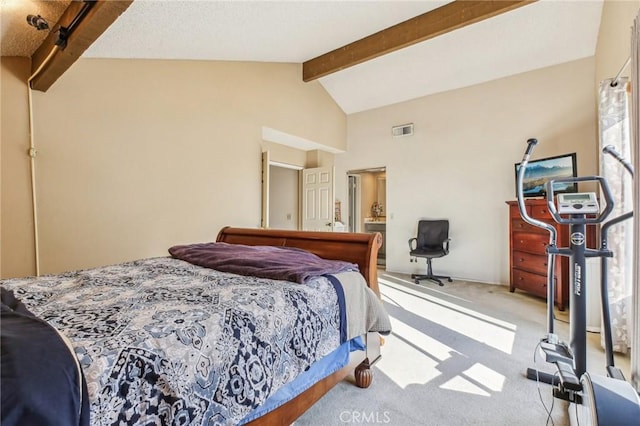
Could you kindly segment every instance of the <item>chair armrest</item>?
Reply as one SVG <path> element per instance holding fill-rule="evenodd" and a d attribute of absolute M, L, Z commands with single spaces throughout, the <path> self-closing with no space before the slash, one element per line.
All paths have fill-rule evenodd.
<path fill-rule="evenodd" d="M 449 244 L 451 240 L 450 238 L 449 238 L 444 241 L 443 242 L 443 247 L 446 253 L 448 254 L 449 250 Z"/>
<path fill-rule="evenodd" d="M 417 238 L 412 238 L 408 240 L 408 244 L 409 244 L 410 251 L 414 250 L 417 247 L 415 247 L 411 244 L 415 242 L 417 246 Z"/>

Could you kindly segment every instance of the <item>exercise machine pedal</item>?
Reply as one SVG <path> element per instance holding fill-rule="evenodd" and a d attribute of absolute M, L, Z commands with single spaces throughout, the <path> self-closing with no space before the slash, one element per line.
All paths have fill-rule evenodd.
<path fill-rule="evenodd" d="M 571 352 L 567 346 L 563 343 L 552 343 L 544 341 L 540 343 L 540 349 L 545 357 L 545 362 L 551 363 L 562 362 L 568 364 L 573 364 L 573 358 Z"/>
<path fill-rule="evenodd" d="M 556 361 L 555 363 L 557 367 L 560 380 L 561 386 L 565 389 L 573 391 L 578 391 L 582 390 L 582 386 L 579 379 L 575 373 L 572 365 L 561 361 Z"/>

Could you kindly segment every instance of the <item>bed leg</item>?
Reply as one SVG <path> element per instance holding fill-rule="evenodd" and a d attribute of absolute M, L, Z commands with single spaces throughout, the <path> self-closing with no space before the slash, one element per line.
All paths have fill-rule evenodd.
<path fill-rule="evenodd" d="M 368 388 L 372 382 L 373 378 L 373 373 L 371 368 L 380 358 L 380 351 L 381 339 L 378 333 L 370 332 L 366 336 L 366 357 L 355 369 L 354 373 L 356 385 L 361 388 Z"/>
<path fill-rule="evenodd" d="M 356 368 L 354 373 L 355 377 L 355 382 L 358 387 L 363 388 L 368 388 L 372 382 L 373 378 L 373 374 L 367 361 L 366 360 L 357 367 Z"/>

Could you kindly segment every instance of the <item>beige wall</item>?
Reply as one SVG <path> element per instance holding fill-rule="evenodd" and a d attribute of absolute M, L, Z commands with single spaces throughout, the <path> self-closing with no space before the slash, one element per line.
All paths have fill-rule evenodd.
<path fill-rule="evenodd" d="M 175 243 L 213 239 L 223 225 L 258 226 L 260 219 L 260 152 L 269 148 L 272 161 L 308 166 L 333 160 L 321 152 L 303 153 L 260 141 L 262 125 L 344 150 L 346 133 L 349 153 L 336 156 L 336 194 L 346 213 L 346 170 L 385 165 L 387 169 L 387 262 L 389 269 L 409 272 L 424 267 L 409 263 L 405 245 L 420 217 L 448 217 L 452 219 L 452 254 L 438 262 L 438 269 L 458 277 L 505 284 L 508 279 L 508 248 L 505 200 L 514 198 L 513 164 L 521 159 L 525 139 L 534 136 L 541 140 L 536 156 L 578 151 L 580 173 L 595 173 L 595 87 L 600 79 L 615 75 L 626 58 L 629 44 L 628 28 L 639 7 L 640 1 L 605 1 L 596 57 L 353 115 L 347 119 L 318 83 L 302 84 L 299 65 L 180 61 L 80 60 L 46 94 L 34 93 L 37 150 L 43 272 L 52 272 L 165 253 L 168 246 Z M 6 277 L 34 274 L 33 241 L 28 161 L 28 124 L 26 85 L 29 61 L 2 58 L 2 137 L 0 163 L 1 276 Z M 408 122 L 417 125 L 413 138 L 390 139 L 390 126 Z"/>
<path fill-rule="evenodd" d="M 452 238 L 451 255 L 437 261 L 437 271 L 465 279 L 508 284 L 508 230 L 507 211 L 504 201 L 515 198 L 513 164 L 521 160 L 526 138 L 537 137 L 540 143 L 535 152 L 537 158 L 575 151 L 578 155 L 578 173 L 597 174 L 597 128 L 596 89 L 601 79 L 614 77 L 629 55 L 629 28 L 640 6 L 640 1 L 617 1 L 605 0 L 596 56 L 467 88 L 426 97 L 383 108 L 348 116 L 348 153 L 336 156 L 336 198 L 346 199 L 346 170 L 386 165 L 387 172 L 387 269 L 402 272 L 416 272 L 424 269 L 424 265 L 409 263 L 407 240 L 414 235 L 418 218 L 450 218 Z M 414 122 L 416 132 L 413 137 L 395 139 L 390 137 L 390 127 L 409 122 Z"/>
<path fill-rule="evenodd" d="M 346 200 L 346 170 L 386 165 L 387 270 L 401 272 L 419 272 L 425 269 L 424 263 L 409 263 L 407 240 L 415 235 L 418 220 L 422 218 L 448 218 L 451 222 L 451 254 L 433 264 L 438 272 L 464 279 L 508 284 L 508 221 L 506 201 L 515 198 L 514 164 L 522 159 L 527 138 L 536 137 L 541 141 L 533 157 L 537 158 L 577 151 L 579 173 L 595 173 L 594 139 L 595 129 L 594 81 L 595 77 L 595 59 L 588 58 L 466 88 L 425 97 L 387 107 L 351 115 L 348 119 L 348 152 L 336 156 L 336 198 Z M 391 138 L 391 127 L 403 123 L 414 123 L 415 134 L 411 137 Z"/>
<path fill-rule="evenodd" d="M 30 61 L 25 58 L 16 58 L 2 57 L 0 77 L 1 94 L 0 177 L 0 272 L 2 277 L 9 277 L 35 274 L 34 241 L 29 159 L 28 153 L 29 145 L 29 121 L 27 87 L 26 83 L 30 70 Z"/>
<path fill-rule="evenodd" d="M 259 63 L 81 59 L 46 93 L 34 92 L 35 138 L 39 153 L 37 189 L 39 203 L 41 267 L 43 273 L 89 267 L 149 256 L 164 255 L 172 244 L 213 240 L 220 228 L 226 225 L 256 227 L 260 225 L 261 203 L 261 152 L 266 149 L 261 139 L 262 126 L 266 126 L 338 149 L 345 149 L 346 116 L 318 83 L 302 83 L 300 65 Z M 7 258 L 6 247 L 30 241 L 28 232 L 17 232 L 14 236 L 3 235 L 3 257 Z M 2 273 L 4 277 L 34 273 L 27 264 L 10 272 L 4 264 Z M 2 94 L 3 101 L 23 103 L 26 99 L 26 88 L 23 94 Z M 5 216 L 9 209 L 3 197 L 3 231 L 13 226 Z M 2 148 L 22 150 L 3 138 Z M 3 186 L 23 186 L 24 176 Z M 20 210 L 29 211 L 22 199 Z M 275 154 L 271 160 L 281 161 Z"/>
<path fill-rule="evenodd" d="M 308 155 L 306 151 L 303 151 L 280 144 L 265 141 L 262 143 L 263 151 L 269 151 L 270 161 L 275 161 L 281 163 L 299 167 L 304 167 L 308 165 L 307 157 Z"/>
<path fill-rule="evenodd" d="M 596 51 L 596 85 L 602 80 L 615 77 L 627 59 L 630 55 L 630 29 L 633 24 L 633 21 L 640 7 L 640 0 L 605 0 L 603 6 L 600 30 L 598 36 Z M 631 69 L 629 65 L 620 75 L 629 77 Z"/>

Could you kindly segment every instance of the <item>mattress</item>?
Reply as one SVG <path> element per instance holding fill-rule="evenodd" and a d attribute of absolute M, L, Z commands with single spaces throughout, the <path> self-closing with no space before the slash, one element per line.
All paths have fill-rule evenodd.
<path fill-rule="evenodd" d="M 1 282 L 3 288 L 12 291 L 34 315 L 67 338 L 79 362 L 86 386 L 87 401 L 93 425 L 114 424 L 240 424 L 254 418 L 292 398 L 316 381 L 347 364 L 349 351 L 359 346 L 347 325 L 346 302 L 339 274 L 309 278 L 304 284 L 228 273 L 198 266 L 173 258 L 161 257 L 43 277 L 6 280 Z M 5 352 L 3 343 L 3 420 L 9 414 L 5 409 L 4 362 Z M 82 389 L 67 389 L 72 400 L 82 394 Z M 74 385 L 60 386 L 59 393 Z M 363 293 L 368 289 L 362 279 Z M 363 306 L 360 299 L 354 306 Z M 79 409 L 78 422 L 83 417 Z M 6 334 L 3 320 L 3 339 Z"/>

